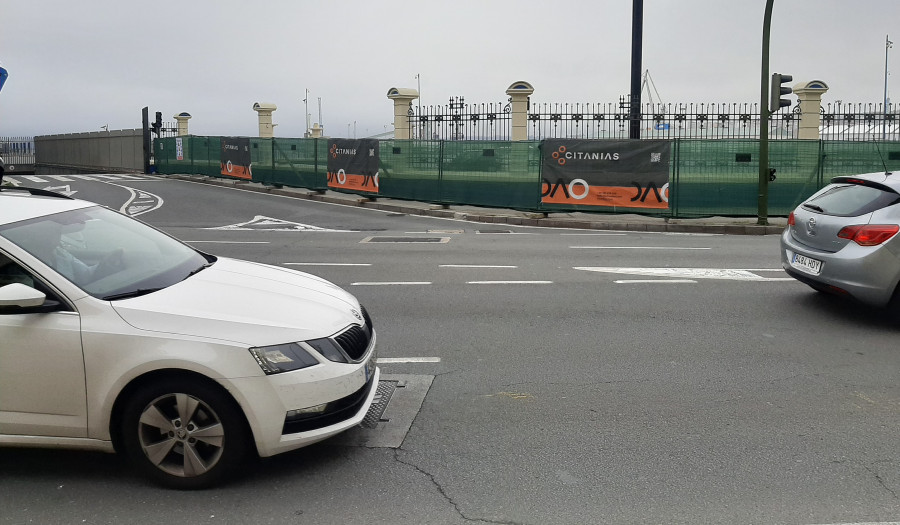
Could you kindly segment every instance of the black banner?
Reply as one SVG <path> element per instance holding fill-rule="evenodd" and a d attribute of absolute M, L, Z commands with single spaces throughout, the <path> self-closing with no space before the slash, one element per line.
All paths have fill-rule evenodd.
<path fill-rule="evenodd" d="M 547 139 L 542 142 L 542 203 L 555 204 L 664 209 L 668 209 L 668 189 L 670 166 L 671 142 L 666 140 L 585 140 Z"/>
<path fill-rule="evenodd" d="M 379 167 L 379 142 L 374 139 L 330 139 L 327 166 L 327 184 L 330 188 L 377 193 L 379 189 L 378 173 Z"/>
<path fill-rule="evenodd" d="M 221 137 L 221 144 L 220 171 L 223 176 L 235 177 L 248 180 L 252 178 L 251 166 L 250 143 L 250 139 L 246 137 Z"/>

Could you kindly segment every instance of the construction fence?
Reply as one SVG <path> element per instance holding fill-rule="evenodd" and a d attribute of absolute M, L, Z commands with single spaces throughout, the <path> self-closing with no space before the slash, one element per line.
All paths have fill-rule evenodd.
<path fill-rule="evenodd" d="M 185 174 L 238 179 L 269 185 L 349 192 L 362 195 L 445 204 L 461 204 L 544 212 L 568 212 L 632 213 L 675 218 L 756 215 L 759 190 L 758 139 L 693 140 L 689 139 L 628 141 L 624 140 L 465 141 L 185 136 L 161 138 L 154 141 L 155 170 L 161 174 Z M 787 140 L 769 141 L 769 166 L 777 171 L 768 186 L 770 216 L 785 216 L 797 205 L 836 176 L 900 169 L 900 142 L 878 141 Z"/>

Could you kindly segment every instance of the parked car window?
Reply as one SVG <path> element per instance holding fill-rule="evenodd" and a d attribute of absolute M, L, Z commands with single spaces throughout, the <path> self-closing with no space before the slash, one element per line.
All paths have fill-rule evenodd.
<path fill-rule="evenodd" d="M 900 202 L 900 195 L 872 187 L 855 184 L 836 185 L 806 202 L 802 205 L 824 214 L 836 216 L 859 216 Z"/>
<path fill-rule="evenodd" d="M 103 299 L 123 298 L 128 295 L 146 293 L 170 286 L 184 279 L 193 272 L 204 267 L 214 260 L 149 226 L 102 207 L 97 207 L 64 212 L 13 224 L 0 229 L 0 236 L 4 237 L 39 259 L 90 295 Z"/>

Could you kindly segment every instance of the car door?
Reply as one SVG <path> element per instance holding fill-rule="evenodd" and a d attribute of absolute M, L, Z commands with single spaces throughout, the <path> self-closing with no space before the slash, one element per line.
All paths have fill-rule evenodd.
<path fill-rule="evenodd" d="M 81 341 L 79 313 L 41 279 L 0 250 L 0 287 L 15 282 L 23 283 L 46 294 L 49 301 L 58 301 L 59 307 L 46 312 L 16 307 L 0 307 L 0 435 L 52 436 L 57 437 L 86 437 L 87 418 L 84 362 Z"/>

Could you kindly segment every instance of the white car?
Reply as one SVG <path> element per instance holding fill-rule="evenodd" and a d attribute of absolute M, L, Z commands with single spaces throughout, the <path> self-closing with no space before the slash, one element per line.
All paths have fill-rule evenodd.
<path fill-rule="evenodd" d="M 98 205 L 44 191 L 0 189 L 0 446 L 81 448 L 123 453 L 142 471 L 163 485 L 184 489 L 208 487 L 227 479 L 251 454 L 267 457 L 314 443 L 360 424 L 372 403 L 380 373 L 375 364 L 376 336 L 367 312 L 352 295 L 325 280 L 294 270 L 204 254 L 141 222 Z"/>

